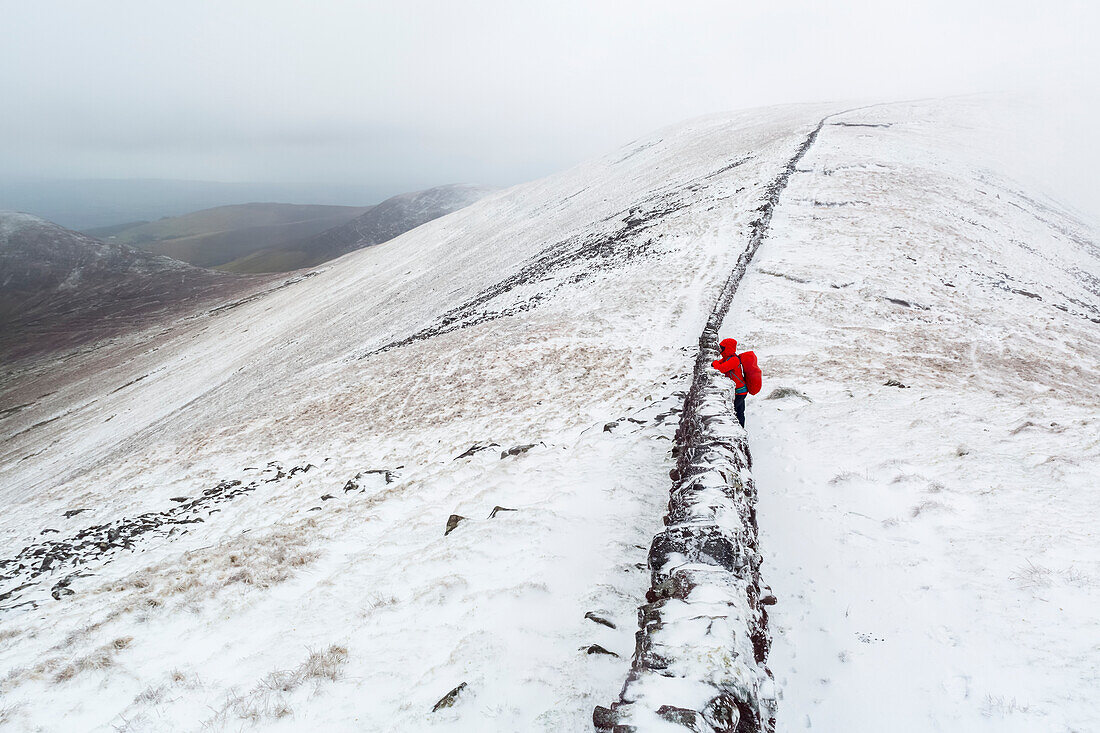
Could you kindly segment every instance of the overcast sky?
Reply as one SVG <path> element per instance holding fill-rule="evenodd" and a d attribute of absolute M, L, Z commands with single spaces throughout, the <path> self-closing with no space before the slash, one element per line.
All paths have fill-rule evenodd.
<path fill-rule="evenodd" d="M 1075 102 L 1052 109 L 1048 123 L 1062 138 L 1051 146 L 1051 166 L 1086 188 L 1100 157 L 1091 139 L 1100 70 L 1100 2 L 936 1 L 901 4 L 879 0 L 720 2 L 539 2 L 198 0 L 12 0 L 0 5 L 0 175 L 76 178 L 179 178 L 207 180 L 365 183 L 402 190 L 451 181 L 509 184 L 550 173 L 672 122 L 711 112 L 779 103 L 844 99 L 885 100 L 979 92 L 1051 92 Z M 1096 183 L 1075 202 L 1100 214 Z"/>

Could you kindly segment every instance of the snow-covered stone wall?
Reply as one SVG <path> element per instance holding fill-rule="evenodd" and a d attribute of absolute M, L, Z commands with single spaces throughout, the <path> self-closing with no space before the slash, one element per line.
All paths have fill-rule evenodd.
<path fill-rule="evenodd" d="M 648 730 L 667 722 L 705 733 L 751 733 L 774 730 L 776 707 L 774 683 L 765 663 L 770 644 L 765 607 L 776 600 L 761 580 L 755 504 L 756 500 L 747 435 L 733 415 L 729 380 L 710 366 L 718 351 L 719 332 L 742 276 L 767 233 L 775 206 L 802 156 L 813 145 L 824 120 L 806 138 L 785 167 L 765 190 L 759 216 L 751 224 L 749 241 L 724 286 L 700 338 L 691 389 L 687 394 L 676 439 L 677 459 L 664 530 L 652 540 L 648 560 L 652 583 L 640 612 L 633 664 L 618 702 L 594 710 L 593 723 L 599 731 Z"/>

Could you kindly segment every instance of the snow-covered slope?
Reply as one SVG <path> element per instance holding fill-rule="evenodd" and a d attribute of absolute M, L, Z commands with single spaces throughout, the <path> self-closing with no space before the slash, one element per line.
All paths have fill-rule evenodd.
<path fill-rule="evenodd" d="M 646 587 L 645 550 L 667 499 L 670 440 L 702 325 L 745 240 L 763 192 L 824 114 L 820 108 L 792 108 L 712 118 L 683 125 L 566 173 L 495 195 L 383 245 L 350 254 L 300 282 L 175 326 L 144 351 L 86 374 L 72 364 L 60 389 L 46 376 L 11 385 L 6 400 L 27 406 L 2 420 L 3 556 L 5 623 L 0 659 L 9 726 L 154 729 L 255 724 L 288 729 L 413 730 L 437 726 L 479 730 L 585 730 L 593 707 L 617 695 L 630 661 L 597 652 L 595 645 L 628 657 L 632 650 L 636 606 Z M 452 706 L 431 712 L 438 700 L 465 681 Z M 468 517 L 445 536 L 450 514 Z"/>
<path fill-rule="evenodd" d="M 770 614 L 775 642 L 769 662 L 784 692 L 779 718 L 781 731 L 1079 731 L 1100 729 L 1100 532 L 1100 324 L 1100 251 L 1097 234 L 1058 206 L 998 174 L 998 156 L 984 153 L 986 105 L 959 101 L 874 107 L 833 118 L 802 161 L 775 215 L 772 231 L 739 289 L 725 327 L 758 352 L 768 382 L 762 396 L 783 387 L 800 394 L 750 402 L 748 423 L 755 460 L 765 577 L 781 600 Z"/>
<path fill-rule="evenodd" d="M 794 107 L 719 116 L 686 123 L 562 174 L 496 194 L 380 246 L 349 254 L 277 289 L 183 320 L 113 360 L 76 354 L 54 369 L 7 377 L 0 415 L 0 693 L 0 723 L 15 730 L 343 730 L 586 731 L 594 708 L 617 699 L 629 672 L 639 607 L 650 584 L 646 552 L 669 502 L 671 443 L 705 322 L 760 217 L 765 193 L 823 117 L 841 107 Z M 792 175 L 722 329 L 760 354 L 766 388 L 748 409 L 765 577 L 780 600 L 770 611 L 780 730 L 1086 730 L 1096 727 L 1097 636 L 1088 611 L 1100 601 L 1097 517 L 1097 263 L 1094 233 L 998 174 L 995 160 L 979 154 L 985 108 L 958 103 L 872 107 L 831 117 Z M 806 395 L 771 398 L 777 386 Z"/>

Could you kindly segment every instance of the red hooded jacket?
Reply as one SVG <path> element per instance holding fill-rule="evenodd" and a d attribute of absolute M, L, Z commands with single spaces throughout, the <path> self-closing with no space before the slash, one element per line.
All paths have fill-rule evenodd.
<path fill-rule="evenodd" d="M 755 354 L 751 351 L 744 352 L 740 355 L 736 354 L 736 340 L 729 338 L 720 341 L 721 358 L 712 362 L 712 366 L 733 380 L 736 386 L 736 395 L 750 394 L 755 395 L 762 389 L 762 374 Z"/>

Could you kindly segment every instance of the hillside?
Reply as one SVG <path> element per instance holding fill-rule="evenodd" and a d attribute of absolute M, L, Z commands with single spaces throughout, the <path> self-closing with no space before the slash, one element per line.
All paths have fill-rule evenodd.
<path fill-rule="evenodd" d="M 490 188 L 471 185 L 450 185 L 394 196 L 371 208 L 350 221 L 308 238 L 280 246 L 274 245 L 219 266 L 223 271 L 244 273 L 281 272 L 314 266 L 360 248 L 382 243 L 416 227 L 469 205 L 491 192 Z"/>
<path fill-rule="evenodd" d="M 34 355 L 85 344 L 108 336 L 135 331 L 181 310 L 220 298 L 231 299 L 235 293 L 255 285 L 255 281 L 196 268 L 175 260 L 114 243 L 104 242 L 29 215 L 12 212 L 0 212 L 0 356 L 7 364 Z"/>
<path fill-rule="evenodd" d="M 1100 502 L 1095 487 L 1100 465 L 1100 241 L 1095 228 L 1025 184 L 997 174 L 1003 163 L 986 120 L 1012 111 L 962 101 L 878 106 L 833 118 L 802 162 L 726 321 L 756 351 L 771 380 L 763 395 L 779 387 L 795 391 L 789 396 L 750 402 L 749 418 L 766 578 L 780 599 L 771 616 L 775 642 L 769 660 L 783 690 L 780 730 L 953 731 L 1091 730 L 1100 726 L 1094 691 L 1100 683 L 1100 632 L 1093 620 L 1100 595 Z"/>
<path fill-rule="evenodd" d="M 98 239 L 105 240 L 110 238 L 122 232 L 151 223 L 146 220 L 140 220 L 136 221 L 128 222 L 100 227 L 86 228 L 79 231 L 84 234 Z"/>
<path fill-rule="evenodd" d="M 137 247 L 146 251 L 167 256 L 201 267 L 209 268 L 221 266 L 257 251 L 300 240 L 345 223 L 367 211 L 370 207 L 303 205 L 275 203 L 251 203 L 212 208 L 142 224 L 114 233 L 112 241 Z"/>
<path fill-rule="evenodd" d="M 640 731 L 1088 730 L 1100 726 L 1096 705 L 1100 550 L 1095 531 L 1100 405 L 1093 385 L 1100 366 L 1100 257 L 1095 230 L 1000 171 L 983 126 L 995 111 L 961 101 L 862 107 L 804 105 L 717 115 L 677 125 L 570 170 L 499 193 L 309 274 L 150 333 L 126 352 L 73 355 L 62 364 L 8 376 L 0 399 L 0 724 L 13 730 L 187 730 L 581 731 L 634 725 Z M 765 391 L 750 400 L 747 433 L 733 423 L 723 385 L 706 369 L 718 331 L 760 354 Z"/>

